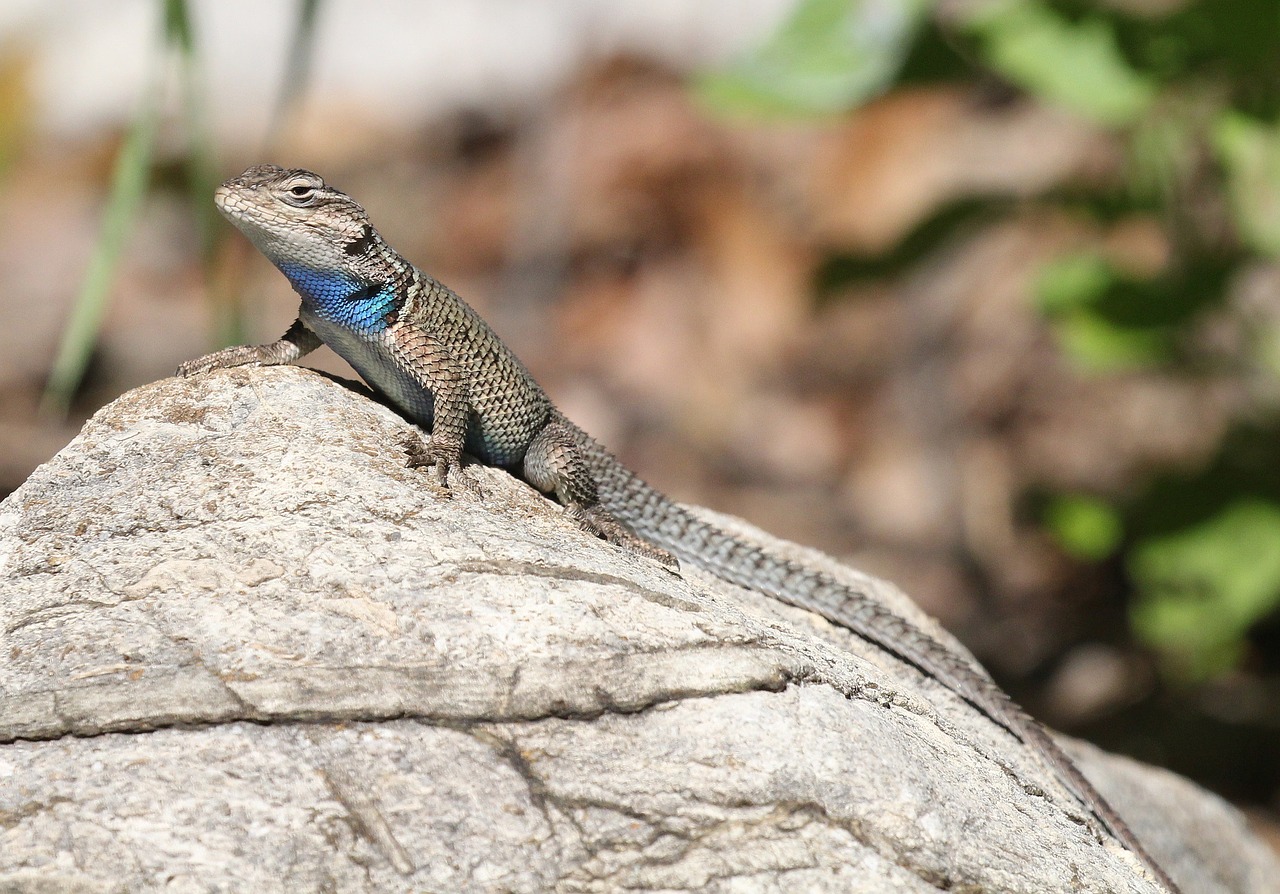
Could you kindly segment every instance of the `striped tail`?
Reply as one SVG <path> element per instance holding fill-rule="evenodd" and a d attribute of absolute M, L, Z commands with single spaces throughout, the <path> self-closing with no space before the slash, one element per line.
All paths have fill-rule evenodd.
<path fill-rule="evenodd" d="M 945 685 L 1042 756 L 1062 781 L 1119 842 L 1136 855 L 1171 894 L 1179 894 L 1179 890 L 1126 824 L 1042 725 L 1024 711 L 981 669 L 865 593 L 835 579 L 832 575 L 786 558 L 729 533 L 693 515 L 634 475 L 602 446 L 574 427 L 580 435 L 584 454 L 596 478 L 602 508 L 628 525 L 641 537 L 721 579 L 815 613 L 878 646 Z"/>

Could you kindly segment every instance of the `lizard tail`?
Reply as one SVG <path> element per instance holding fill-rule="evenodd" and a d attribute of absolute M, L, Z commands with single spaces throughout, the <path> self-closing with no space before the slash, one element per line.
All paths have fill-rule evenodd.
<path fill-rule="evenodd" d="M 795 562 L 727 532 L 692 514 L 638 478 L 599 444 L 578 429 L 587 460 L 596 478 L 601 506 L 643 538 L 723 580 L 765 594 L 780 601 L 813 612 L 867 640 L 941 682 L 1042 756 L 1064 783 L 1117 840 L 1130 850 L 1171 894 L 1179 894 L 1179 888 L 1141 844 L 1138 838 L 1045 728 L 1018 705 L 983 670 L 868 595 L 827 573 Z"/>

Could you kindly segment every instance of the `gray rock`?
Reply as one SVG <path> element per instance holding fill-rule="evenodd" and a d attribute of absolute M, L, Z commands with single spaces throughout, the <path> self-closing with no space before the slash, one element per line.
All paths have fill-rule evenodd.
<path fill-rule="evenodd" d="M 563 891 L 1158 892 L 1130 854 L 1109 841 L 1031 751 L 932 680 L 819 619 L 691 572 L 677 576 L 582 533 L 552 504 L 503 472 L 468 466 L 483 497 L 459 488 L 445 500 L 406 465 L 397 445 L 408 424 L 369 399 L 305 369 L 223 371 L 195 381 L 166 380 L 130 393 L 98 413 L 69 445 L 0 506 L 0 892 L 230 891 L 509 892 Z M 1280 891 L 1280 867 L 1231 807 L 1173 775 L 1071 743 L 1071 752 L 1190 893 Z M 943 637 L 896 589 L 791 545 L 779 544 L 862 584 Z"/>

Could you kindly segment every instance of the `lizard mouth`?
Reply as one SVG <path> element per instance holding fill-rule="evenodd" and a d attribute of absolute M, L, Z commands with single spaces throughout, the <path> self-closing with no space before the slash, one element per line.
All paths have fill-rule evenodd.
<path fill-rule="evenodd" d="M 217 187 L 214 193 L 214 203 L 220 214 L 233 221 L 246 221 L 248 208 L 242 198 L 238 197 L 232 185 L 228 182 Z"/>
<path fill-rule="evenodd" d="M 232 192 L 228 185 L 224 183 L 218 186 L 214 193 L 214 202 L 219 211 L 225 214 L 230 211 L 229 203 L 231 198 Z"/>

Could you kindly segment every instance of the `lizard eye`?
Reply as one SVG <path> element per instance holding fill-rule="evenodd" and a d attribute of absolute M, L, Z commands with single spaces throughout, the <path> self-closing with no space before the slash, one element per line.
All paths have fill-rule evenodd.
<path fill-rule="evenodd" d="M 311 203 L 315 196 L 315 187 L 308 183 L 301 182 L 294 184 L 287 189 L 285 197 L 291 204 L 298 205 L 306 205 Z"/>

